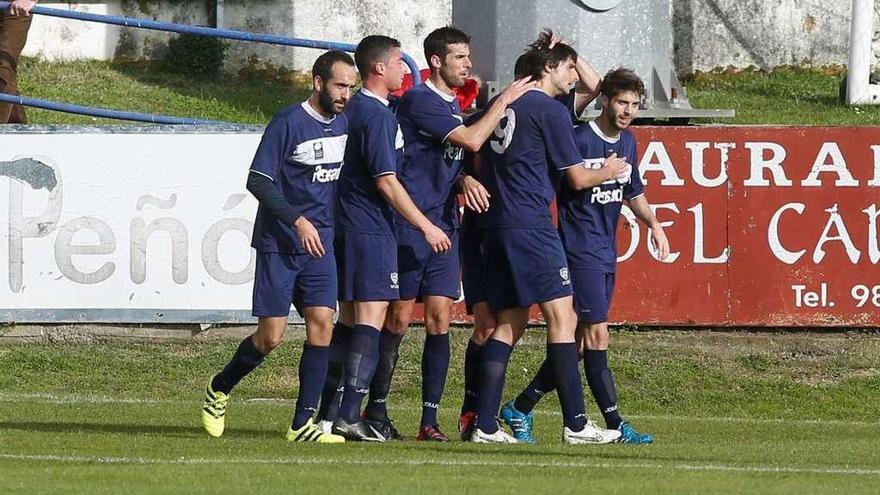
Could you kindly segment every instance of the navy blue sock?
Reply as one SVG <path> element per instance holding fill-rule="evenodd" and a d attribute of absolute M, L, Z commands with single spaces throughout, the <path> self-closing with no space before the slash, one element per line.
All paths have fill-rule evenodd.
<path fill-rule="evenodd" d="M 368 418 L 372 420 L 387 420 L 387 399 L 390 392 L 393 375 L 399 356 L 399 349 L 404 335 L 393 334 L 390 330 L 383 328 L 379 340 L 379 361 L 370 386 L 369 398 L 365 411 Z"/>
<path fill-rule="evenodd" d="M 469 340 L 465 353 L 464 366 L 464 398 L 461 410 L 461 414 L 476 410 L 477 406 L 477 398 L 479 394 L 479 371 L 481 355 L 483 349 L 483 345 L 477 344 L 474 340 Z"/>
<path fill-rule="evenodd" d="M 435 335 L 426 334 L 422 358 L 422 407 L 421 426 L 432 426 L 437 424 L 437 413 L 445 386 L 450 359 L 449 334 Z"/>
<path fill-rule="evenodd" d="M 497 340 L 489 339 L 483 349 L 480 370 L 480 389 L 478 403 L 476 427 L 485 433 L 494 433 L 498 430 L 497 417 L 503 393 L 506 370 L 512 350 L 512 346 Z"/>
<path fill-rule="evenodd" d="M 581 431 L 586 424 L 586 418 L 582 384 L 579 371 L 577 345 L 573 343 L 555 343 L 547 345 L 547 358 L 551 365 L 557 386 L 557 391 L 562 411 L 564 425 L 573 431 Z"/>
<path fill-rule="evenodd" d="M 514 406 L 516 410 L 525 414 L 531 412 L 544 395 L 556 389 L 556 380 L 549 362 L 545 359 L 542 363 L 538 371 L 529 384 L 516 398 L 514 402 Z M 583 360 L 583 356 L 579 354 L 578 358 Z"/>
<path fill-rule="evenodd" d="M 343 388 L 344 366 L 352 330 L 350 326 L 337 322 L 334 327 L 329 349 L 327 373 L 321 394 L 320 405 L 317 416 L 322 420 L 333 421 L 337 416 Z"/>
<path fill-rule="evenodd" d="M 311 345 L 304 342 L 302 355 L 299 364 L 299 390 L 296 402 L 292 424 L 293 429 L 299 429 L 310 419 L 316 410 L 327 372 L 328 363 L 329 347 Z"/>
<path fill-rule="evenodd" d="M 211 387 L 214 391 L 222 392 L 228 395 L 242 378 L 251 372 L 263 362 L 265 356 L 257 350 L 252 341 L 252 336 L 249 336 L 241 342 L 232 358 L 222 371 L 213 377 Z"/>
<path fill-rule="evenodd" d="M 367 393 L 378 363 L 379 355 L 379 344 L 380 334 L 379 330 L 367 325 L 355 325 L 353 328 L 345 365 L 345 389 L 343 394 L 338 416 L 347 422 L 352 423 L 359 421 L 362 399 Z"/>
<path fill-rule="evenodd" d="M 556 389 L 556 379 L 552 367 L 546 358 L 542 363 L 538 371 L 527 386 L 516 398 L 514 402 L 514 406 L 516 410 L 524 414 L 529 414 L 544 395 Z"/>
<path fill-rule="evenodd" d="M 616 429 L 622 421 L 618 411 L 616 390 L 612 374 L 607 364 L 607 350 L 591 350 L 586 351 L 584 366 L 588 384 L 609 429 Z"/>

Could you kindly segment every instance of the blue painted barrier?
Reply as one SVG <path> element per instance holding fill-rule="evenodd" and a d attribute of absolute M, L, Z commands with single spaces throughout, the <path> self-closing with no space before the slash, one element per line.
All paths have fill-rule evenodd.
<path fill-rule="evenodd" d="M 32 14 L 36 14 L 85 21 L 117 25 L 128 27 L 197 35 L 243 41 L 329 50 L 334 49 L 350 52 L 354 52 L 356 48 L 355 44 L 289 37 L 232 30 L 187 25 L 142 19 L 97 14 L 67 10 L 55 9 L 37 5 L 32 10 Z M 172 124 L 212 124 L 216 122 L 174 117 L 93 108 L 65 103 L 52 102 L 45 100 L 5 95 L 0 95 L 0 101 L 71 113 L 117 119 Z M 404 53 L 404 61 L 411 71 L 414 84 L 421 83 L 418 66 L 412 57 Z M 0 11 L 8 9 L 11 2 L 0 1 Z"/>

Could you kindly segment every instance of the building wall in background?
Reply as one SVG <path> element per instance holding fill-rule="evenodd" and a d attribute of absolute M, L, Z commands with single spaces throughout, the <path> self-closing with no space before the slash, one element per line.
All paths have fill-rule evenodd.
<path fill-rule="evenodd" d="M 852 1 L 786 0 L 673 0 L 673 10 L 675 60 L 677 71 L 682 74 L 728 67 L 741 68 L 752 66 L 767 69 L 782 65 L 810 65 L 814 66 L 845 65 L 847 61 Z M 879 2 L 875 2 L 875 29 L 880 30 Z M 875 42 L 875 53 L 872 66 L 877 67 L 880 43 Z"/>
<path fill-rule="evenodd" d="M 770 68 L 782 65 L 842 65 L 846 63 L 851 5 L 850 1 L 788 0 L 668 0 L 673 13 L 676 69 L 681 74 L 727 67 L 744 68 L 751 66 Z M 263 0 L 259 2 L 240 0 L 112 0 L 100 1 L 40 4 L 50 7 L 202 25 L 218 25 L 225 28 L 355 43 L 367 33 L 389 34 L 402 40 L 404 49 L 423 65 L 420 42 L 431 29 L 450 23 L 452 18 L 452 0 L 341 0 L 337 2 L 316 2 L 312 0 Z M 24 54 L 55 60 L 83 58 L 102 59 L 156 59 L 164 54 L 170 34 L 36 16 Z M 277 47 L 251 43 L 233 42 L 228 53 L 228 67 L 232 72 L 248 65 L 259 68 L 269 66 L 307 71 L 317 54 L 314 50 Z M 874 25 L 880 29 L 880 18 Z M 880 41 L 875 53 L 880 54 Z"/>

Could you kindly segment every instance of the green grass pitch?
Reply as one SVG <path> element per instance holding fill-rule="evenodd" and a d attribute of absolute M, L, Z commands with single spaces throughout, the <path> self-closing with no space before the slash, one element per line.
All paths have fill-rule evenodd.
<path fill-rule="evenodd" d="M 291 332 L 282 347 L 234 391 L 230 405 L 227 432 L 221 440 L 207 437 L 197 420 L 204 382 L 232 353 L 238 341 L 210 339 L 167 343 L 100 341 L 60 344 L 0 344 L 0 493 L 261 493 L 641 493 L 880 493 L 880 424 L 876 415 L 880 407 L 880 336 L 869 333 L 771 333 L 680 331 L 615 331 L 611 364 L 619 384 L 621 410 L 636 426 L 657 436 L 654 446 L 565 446 L 560 441 L 561 423 L 556 396 L 550 395 L 539 405 L 536 416 L 537 445 L 486 446 L 455 442 L 442 445 L 408 441 L 383 444 L 310 445 L 288 444 L 282 439 L 290 418 L 302 332 Z M 415 331 L 406 339 L 390 402 L 391 414 L 404 434 L 413 439 L 418 419 L 420 332 Z M 524 385 L 543 357 L 543 334 L 531 330 L 513 355 L 505 395 L 508 399 Z M 453 437 L 461 393 L 461 362 L 467 331 L 453 333 L 453 362 L 440 415 L 443 429 Z M 589 414 L 600 419 L 588 394 Z"/>

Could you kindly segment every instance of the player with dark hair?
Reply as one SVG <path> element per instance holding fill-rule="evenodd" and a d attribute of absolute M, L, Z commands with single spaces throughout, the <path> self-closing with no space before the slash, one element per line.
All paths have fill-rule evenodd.
<path fill-rule="evenodd" d="M 426 335 L 422 359 L 422 414 L 417 440 L 449 441 L 438 426 L 437 413 L 445 385 L 450 356 L 448 332 L 452 303 L 459 297 L 460 286 L 458 190 L 463 191 L 468 208 L 483 212 L 489 205 L 489 196 L 485 188 L 472 177 L 462 174 L 462 150 L 476 151 L 482 146 L 504 114 L 505 108 L 531 86 L 526 79 L 511 85 L 478 120 L 465 127 L 453 89 L 463 86 L 470 74 L 470 37 L 454 27 L 443 27 L 431 32 L 424 41 L 425 57 L 432 73 L 426 82 L 407 91 L 397 105 L 397 113 L 404 139 L 404 156 L 399 172 L 400 180 L 420 210 L 452 240 L 452 250 L 443 253 L 433 252 L 425 243 L 419 230 L 402 215 L 397 214 L 396 225 L 400 300 L 392 302 L 380 340 L 380 361 L 371 385 L 370 399 L 364 413 L 370 421 L 388 422 L 386 403 L 402 337 L 408 329 L 417 297 L 424 302 Z"/>
<path fill-rule="evenodd" d="M 546 30 L 529 49 L 522 68 L 524 74 L 537 78 L 537 86 L 506 109 L 504 118 L 497 127 L 485 157 L 489 163 L 494 204 L 490 212 L 486 259 L 489 279 L 488 301 L 497 318 L 497 326 L 481 351 L 480 386 L 476 426 L 470 440 L 479 443 L 518 443 L 499 427 L 496 416 L 500 408 L 506 370 L 512 349 L 525 330 L 530 305 L 538 303 L 547 324 L 547 360 L 557 383 L 563 418 L 563 441 L 572 444 L 612 442 L 621 434 L 617 431 L 601 429 L 586 418 L 575 338 L 576 317 L 572 305 L 571 281 L 561 240 L 552 223 L 550 205 L 554 198 L 554 178 L 562 178 L 577 190 L 589 188 L 620 176 L 625 170 L 624 162 L 615 156 L 605 158 L 603 168 L 591 170 L 578 166 L 583 162 L 576 147 L 569 111 L 553 98 L 567 93 L 578 80 L 576 69 L 577 53 L 565 43 L 557 43 L 551 48 L 552 32 Z"/>
<path fill-rule="evenodd" d="M 495 327 L 495 315 L 489 307 L 486 287 L 491 281 L 487 279 L 484 246 L 486 224 L 485 215 L 471 210 L 465 210 L 461 228 L 462 277 L 465 301 L 468 313 L 474 315 L 474 330 L 466 348 L 464 368 L 464 396 L 459 419 L 459 432 L 462 440 L 470 440 L 475 423 L 479 381 L 479 365 L 482 349 Z M 574 120 L 598 94 L 600 78 L 591 65 L 583 57 L 577 56 L 576 69 L 579 81 L 570 92 L 555 98 L 572 110 Z M 514 64 L 514 80 L 524 79 L 527 68 L 531 65 L 530 59 L 537 56 L 532 50 L 519 56 Z M 480 154 L 469 154 L 467 161 L 470 165 L 471 173 L 485 182 L 488 172 L 483 165 Z M 550 49 L 562 40 L 554 35 L 550 43 Z M 476 114 L 471 118 L 480 116 Z"/>
<path fill-rule="evenodd" d="M 337 416 L 333 422 L 332 431 L 348 439 L 367 441 L 384 441 L 393 436 L 388 423 L 361 420 L 361 403 L 374 377 L 380 358 L 380 331 L 384 323 L 389 302 L 399 299 L 398 260 L 392 209 L 418 232 L 419 241 L 434 254 L 447 253 L 452 246 L 447 234 L 422 213 L 398 179 L 399 163 L 403 153 L 403 137 L 396 117 L 388 107 L 388 94 L 400 87 L 405 70 L 399 41 L 385 36 L 367 36 L 358 45 L 354 56 L 362 78 L 362 90 L 352 98 L 345 113 L 349 121 L 349 137 L 345 151 L 345 164 L 339 186 L 337 247 L 336 251 L 339 267 L 341 317 L 335 332 L 349 333 L 344 369 L 344 389 Z"/>
<path fill-rule="evenodd" d="M 559 192 L 559 230 L 569 263 L 578 319 L 577 336 L 589 386 L 609 429 L 619 430 L 621 442 L 637 444 L 653 443 L 653 436 L 639 432 L 620 417 L 614 381 L 606 356 L 610 341 L 607 320 L 614 287 L 617 252 L 616 231 L 623 200 L 627 201 L 634 214 L 650 228 L 658 259 L 663 260 L 669 253 L 669 244 L 663 229 L 655 217 L 647 201 L 637 166 L 636 140 L 628 128 L 637 114 L 644 91 L 644 84 L 632 70 L 616 69 L 606 74 L 601 84 L 602 112 L 598 118 L 575 129 L 575 138 L 586 168 L 599 169 L 607 156 L 618 155 L 627 161 L 629 173 L 616 179 L 610 179 L 587 190 L 577 190 L 563 182 Z M 545 361 L 530 384 L 502 409 L 502 418 L 513 429 L 516 439 L 532 444 L 532 409 L 544 394 L 555 389 L 557 383 L 549 363 Z"/>
<path fill-rule="evenodd" d="M 212 437 L 221 437 L 225 428 L 225 416 L 229 395 L 238 382 L 262 363 L 264 359 L 283 340 L 292 301 L 305 320 L 307 335 L 299 365 L 299 392 L 291 426 L 286 435 L 288 442 L 344 443 L 343 437 L 321 432 L 313 422 L 312 415 L 317 406 L 326 373 L 337 293 L 337 276 L 333 245 L 337 181 L 342 168 L 348 125 L 347 117 L 342 114 L 356 81 L 354 62 L 349 55 L 339 51 L 329 51 L 319 56 L 313 67 L 313 92 L 307 101 L 287 108 L 276 114 L 265 130 L 248 174 L 247 187 L 259 202 L 251 246 L 257 250 L 252 312 L 259 320 L 256 332 L 242 341 L 231 360 L 208 384 L 201 415 L 203 426 Z"/>

